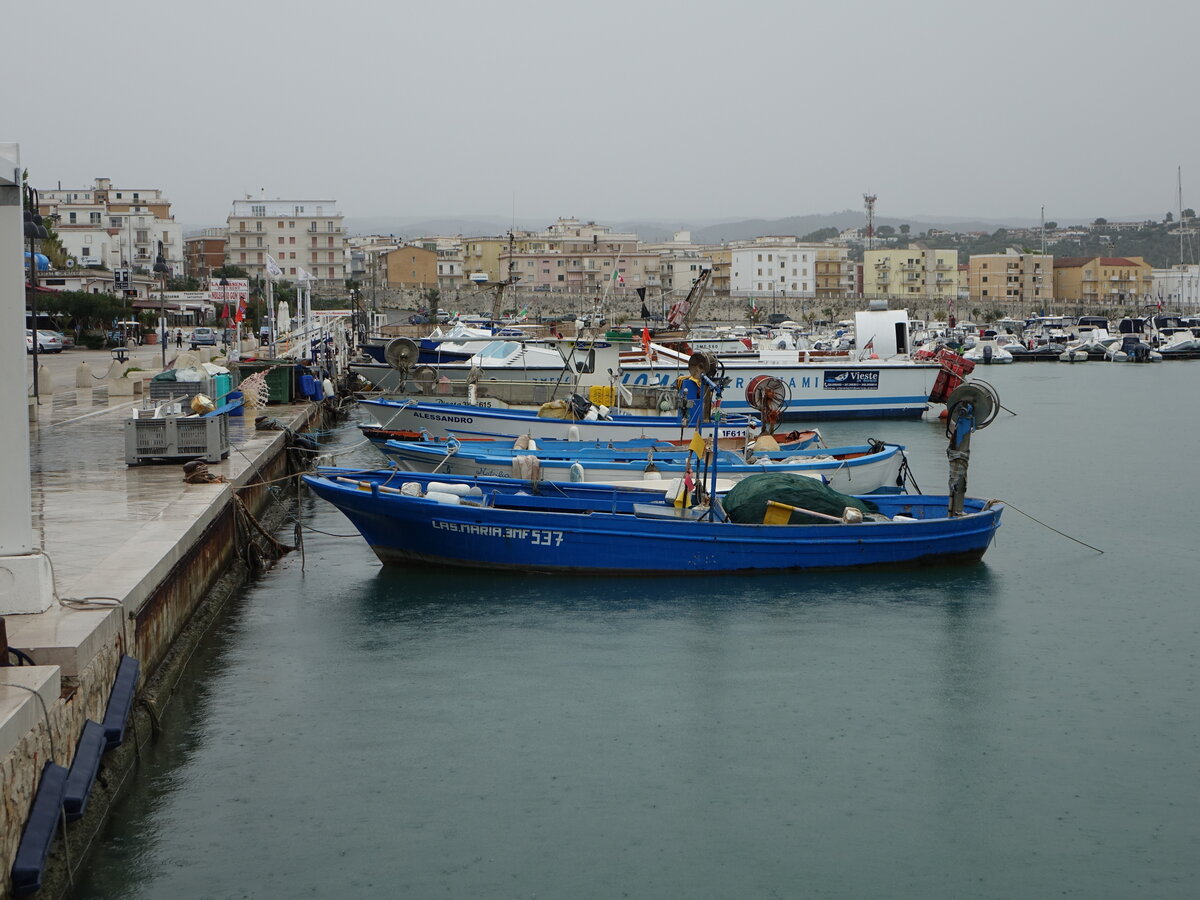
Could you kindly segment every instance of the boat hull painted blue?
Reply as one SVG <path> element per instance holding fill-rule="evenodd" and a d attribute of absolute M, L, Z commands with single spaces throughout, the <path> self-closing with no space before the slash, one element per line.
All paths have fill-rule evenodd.
<path fill-rule="evenodd" d="M 539 572 L 667 573 L 671 574 L 846 569 L 976 561 L 983 556 L 999 526 L 1002 506 L 968 499 L 963 517 L 945 518 L 947 498 L 938 496 L 885 495 L 871 497 L 886 515 L 910 515 L 918 521 L 793 526 L 744 525 L 679 518 L 660 501 L 637 506 L 640 514 L 632 514 L 630 496 L 649 493 L 595 489 L 591 500 L 571 511 L 555 511 L 554 506 L 567 492 L 557 485 L 548 496 L 525 484 L 525 497 L 497 491 L 496 504 L 527 504 L 536 508 L 452 505 L 339 483 L 322 477 L 305 476 L 310 488 L 344 512 L 384 564 L 419 564 Z M 371 480 L 431 482 L 440 476 L 387 472 Z M 502 482 L 506 479 L 456 479 L 465 483 Z"/>

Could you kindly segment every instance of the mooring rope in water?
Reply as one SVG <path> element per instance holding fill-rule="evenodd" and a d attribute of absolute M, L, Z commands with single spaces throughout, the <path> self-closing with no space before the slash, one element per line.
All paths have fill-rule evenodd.
<path fill-rule="evenodd" d="M 1026 517 L 1049 530 L 1098 553 L 1104 554 L 1104 551 L 1053 527 L 1018 508 L 1010 502 L 1006 500 L 1002 500 L 1005 506 Z"/>

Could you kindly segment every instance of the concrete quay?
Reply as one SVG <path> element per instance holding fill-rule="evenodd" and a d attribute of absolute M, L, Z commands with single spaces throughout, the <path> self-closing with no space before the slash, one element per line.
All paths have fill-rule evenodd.
<path fill-rule="evenodd" d="M 125 466 L 123 424 L 140 398 L 113 397 L 102 387 L 61 389 L 43 397 L 30 426 L 33 527 L 53 570 L 55 602 L 44 612 L 3 617 L 8 646 L 22 651 L 35 665 L 10 666 L 0 670 L 0 772 L 4 787 L 0 810 L 0 895 L 9 896 L 12 866 L 43 767 L 50 760 L 69 769 L 85 720 L 101 721 L 121 656 L 127 654 L 141 661 L 138 698 L 124 745 L 104 755 L 86 815 L 55 835 L 41 896 L 62 896 L 82 856 L 136 760 L 136 745 L 147 740 L 187 654 L 176 652 L 180 637 L 206 617 L 219 584 L 227 593 L 272 553 L 253 520 L 279 518 L 287 511 L 277 500 L 292 493 L 295 469 L 287 452 L 289 432 L 301 431 L 322 420 L 324 409 L 319 403 L 269 407 L 263 412 L 289 430 L 255 430 L 253 414 L 229 419 L 230 456 L 207 469 L 225 483 L 185 483 L 180 463 Z"/>

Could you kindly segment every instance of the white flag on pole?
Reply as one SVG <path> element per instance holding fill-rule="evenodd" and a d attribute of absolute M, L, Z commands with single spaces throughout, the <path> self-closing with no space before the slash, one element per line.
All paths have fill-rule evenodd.
<path fill-rule="evenodd" d="M 297 276 L 300 281 L 312 281 L 316 279 L 305 270 L 301 267 L 298 267 L 298 276 Z"/>
<path fill-rule="evenodd" d="M 283 272 L 275 259 L 270 254 L 266 254 L 265 257 L 266 262 L 265 266 L 267 274 L 270 278 L 275 279 L 282 278 Z"/>

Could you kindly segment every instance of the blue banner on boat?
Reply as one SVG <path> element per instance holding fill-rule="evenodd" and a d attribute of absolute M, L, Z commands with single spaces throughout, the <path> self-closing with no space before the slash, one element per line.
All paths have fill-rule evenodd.
<path fill-rule="evenodd" d="M 853 390 L 857 389 L 878 390 L 880 374 L 878 370 L 824 370 L 823 386 L 825 390 Z"/>

